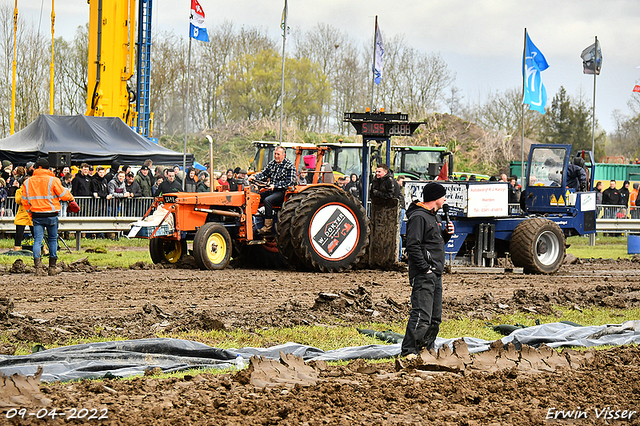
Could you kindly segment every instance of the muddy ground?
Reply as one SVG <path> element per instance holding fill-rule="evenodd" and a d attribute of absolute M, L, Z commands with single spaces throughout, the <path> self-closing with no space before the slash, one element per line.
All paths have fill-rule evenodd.
<path fill-rule="evenodd" d="M 398 367 L 394 362 L 376 364 L 376 368 L 362 368 L 361 362 L 319 370 L 316 385 L 259 389 L 243 380 L 240 374 L 217 376 L 203 374 L 183 379 L 160 380 L 142 377 L 131 381 L 84 382 L 40 387 L 55 408 L 108 409 L 106 424 L 427 424 L 544 424 L 560 410 L 583 412 L 576 424 L 640 423 L 638 412 L 629 419 L 614 419 L 616 410 L 640 411 L 640 349 L 625 347 L 596 352 L 590 361 L 580 368 L 560 368 L 553 371 L 534 372 L 513 368 L 492 372 L 430 372 Z M 276 327 L 304 324 L 355 325 L 371 321 L 390 322 L 407 320 L 410 294 L 406 272 L 360 270 L 337 274 L 326 274 L 234 269 L 213 272 L 190 269 L 159 269 L 143 264 L 127 269 L 99 269 L 81 262 L 55 277 L 33 277 L 30 266 L 17 264 L 0 273 L 0 331 L 9 338 L 0 350 L 7 354 L 18 341 L 39 341 L 46 344 L 71 338 L 93 336 L 97 328 L 103 336 L 118 335 L 133 339 L 151 337 L 161 330 L 168 331 Z M 640 259 L 586 261 L 564 265 L 556 275 L 544 276 L 505 273 L 485 274 L 455 271 L 444 276 L 444 319 L 467 317 L 491 320 L 497 313 L 524 311 L 552 314 L 554 304 L 576 309 L 594 306 L 620 308 L 640 306 Z M 21 423 L 43 424 L 42 420 L 32 418 Z M 49 419 L 47 424 L 66 423 Z"/>

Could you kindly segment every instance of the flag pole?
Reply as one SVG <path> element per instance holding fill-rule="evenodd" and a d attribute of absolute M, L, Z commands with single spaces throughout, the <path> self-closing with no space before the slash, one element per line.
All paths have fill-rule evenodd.
<path fill-rule="evenodd" d="M 54 27 L 55 21 L 54 0 L 52 0 L 51 25 L 51 33 L 52 37 L 51 44 L 51 53 L 50 76 L 50 89 L 49 110 L 49 114 L 53 116 L 54 110 Z"/>
<path fill-rule="evenodd" d="M 187 86 L 185 108 L 185 120 L 184 124 L 185 130 L 183 156 L 183 169 L 182 188 L 183 192 L 185 190 L 186 174 L 186 161 L 187 141 L 188 119 L 189 102 L 190 88 L 190 67 L 191 45 L 191 37 L 189 37 L 188 55 L 187 76 Z M 212 163 L 210 166 L 212 171 Z"/>
<path fill-rule="evenodd" d="M 371 112 L 375 111 L 374 110 L 374 98 L 375 76 L 375 72 L 376 50 L 376 37 L 378 29 L 378 17 L 379 16 L 375 15 L 375 22 L 373 42 L 373 53 L 372 72 L 371 95 Z"/>
<path fill-rule="evenodd" d="M 279 135 L 279 143 L 282 143 L 283 112 L 284 98 L 285 72 L 285 54 L 287 34 L 287 25 L 288 13 L 287 0 L 285 0 L 284 12 L 283 13 L 284 17 L 283 22 L 283 34 L 282 57 L 282 64 L 281 87 L 281 99 L 280 112 Z"/>
<path fill-rule="evenodd" d="M 16 70 L 17 66 L 16 57 L 17 35 L 17 31 L 18 9 L 17 0 L 15 0 L 14 17 L 14 43 L 12 69 L 12 87 L 11 110 L 10 135 L 13 135 L 15 128 L 15 109 L 16 87 Z"/>
<path fill-rule="evenodd" d="M 525 96 L 525 80 L 526 76 L 525 69 L 526 42 L 527 36 L 527 30 L 525 27 L 524 32 L 524 41 L 522 61 L 522 99 L 523 101 L 521 107 L 521 185 L 523 189 L 526 189 L 528 182 L 526 182 L 524 171 L 524 133 L 525 135 L 524 126 L 524 116 L 526 111 L 524 102 Z"/>
<path fill-rule="evenodd" d="M 593 96 L 592 119 L 592 153 L 594 157 L 594 161 L 596 161 L 595 144 L 595 121 L 596 99 L 596 78 L 598 71 L 598 40 L 596 35 L 595 37 L 595 56 L 594 73 Z"/>

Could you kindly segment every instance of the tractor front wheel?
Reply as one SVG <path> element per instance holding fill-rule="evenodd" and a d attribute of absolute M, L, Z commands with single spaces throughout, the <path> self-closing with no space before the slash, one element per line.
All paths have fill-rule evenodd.
<path fill-rule="evenodd" d="M 526 272 L 540 274 L 550 274 L 558 271 L 565 257 L 565 237 L 560 227 L 554 222 L 545 218 L 534 218 L 525 220 L 517 225 L 512 235 L 510 246 L 511 259 L 515 266 L 523 267 Z"/>
<path fill-rule="evenodd" d="M 180 240 L 166 239 L 159 238 L 153 238 L 149 240 L 149 249 L 151 258 L 154 264 L 163 263 L 169 263 L 173 264 L 178 262 L 187 252 L 187 243 L 185 239 Z"/>
<path fill-rule="evenodd" d="M 194 237 L 193 252 L 196 264 L 202 269 L 217 270 L 225 268 L 231 259 L 232 245 L 231 237 L 225 227 L 221 224 L 210 222 L 212 223 L 206 223 L 198 229 Z"/>

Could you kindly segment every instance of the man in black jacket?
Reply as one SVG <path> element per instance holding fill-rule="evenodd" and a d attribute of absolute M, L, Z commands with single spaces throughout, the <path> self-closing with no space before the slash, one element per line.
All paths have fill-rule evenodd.
<path fill-rule="evenodd" d="M 604 218 L 616 218 L 619 208 L 614 206 L 620 206 L 623 202 L 623 198 L 619 191 L 616 187 L 616 181 L 611 179 L 610 183 L 610 187 L 606 189 L 602 193 L 602 203 L 605 207 Z"/>
<path fill-rule="evenodd" d="M 376 176 L 371 185 L 371 192 L 370 192 L 372 201 L 376 199 L 389 199 L 398 198 L 400 191 L 399 187 L 393 178 L 393 174 L 386 164 L 381 164 L 376 167 L 375 174 Z"/>
<path fill-rule="evenodd" d="M 72 181 L 72 189 L 71 191 L 74 197 L 86 197 L 92 195 L 91 187 L 91 183 L 90 166 L 86 163 L 82 163 L 80 170 L 76 175 Z"/>
<path fill-rule="evenodd" d="M 616 181 L 611 179 L 609 188 L 603 191 L 603 196 L 602 205 L 622 205 L 622 195 L 621 197 L 620 192 L 616 187 Z"/>
<path fill-rule="evenodd" d="M 630 183 L 628 180 L 625 180 L 622 187 L 619 191 L 620 197 L 621 197 L 620 204 L 626 208 L 628 207 L 629 203 L 630 193 L 629 189 Z"/>
<path fill-rule="evenodd" d="M 157 197 L 163 194 L 170 193 L 182 192 L 182 186 L 180 181 L 179 183 L 175 176 L 175 172 L 171 169 L 167 174 L 167 179 L 162 182 L 155 192 L 154 196 Z"/>
<path fill-rule="evenodd" d="M 450 221 L 444 230 L 440 219 L 436 214 L 445 202 L 446 189 L 441 185 L 433 182 L 425 186 L 423 193 L 423 202 L 412 202 L 406 213 L 408 220 L 406 238 L 406 251 L 409 267 L 409 280 L 412 287 L 411 302 L 412 307 L 404 338 L 401 347 L 401 355 L 415 357 L 423 349 L 433 349 L 435 340 L 439 331 L 442 313 L 442 277 L 445 261 L 445 245 L 454 232 L 454 226 Z"/>
<path fill-rule="evenodd" d="M 96 200 L 94 206 L 97 206 L 97 210 L 101 216 L 109 216 L 111 212 L 111 206 L 109 201 L 114 197 L 109 193 L 108 184 L 109 182 L 106 177 L 106 171 L 103 166 L 98 166 L 94 175 L 91 181 L 91 191 L 94 199 L 99 199 L 100 201 Z"/>
<path fill-rule="evenodd" d="M 108 185 L 109 181 L 107 179 L 106 175 L 106 171 L 103 166 L 99 166 L 96 172 L 91 181 L 91 190 L 94 198 L 110 199 L 113 197 L 109 194 Z"/>

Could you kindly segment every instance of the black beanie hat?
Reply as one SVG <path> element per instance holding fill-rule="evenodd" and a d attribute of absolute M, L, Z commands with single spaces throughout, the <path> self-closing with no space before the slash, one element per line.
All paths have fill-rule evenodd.
<path fill-rule="evenodd" d="M 42 157 L 37 160 L 34 165 L 34 169 L 35 167 L 36 169 L 40 167 L 44 169 L 49 169 L 49 162 L 47 158 Z"/>
<path fill-rule="evenodd" d="M 423 195 L 423 202 L 427 202 L 436 200 L 446 195 L 446 191 L 444 187 L 438 183 L 432 182 L 424 186 Z"/>

